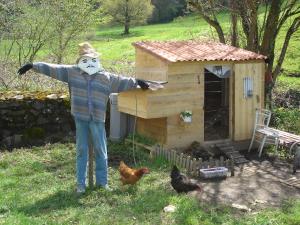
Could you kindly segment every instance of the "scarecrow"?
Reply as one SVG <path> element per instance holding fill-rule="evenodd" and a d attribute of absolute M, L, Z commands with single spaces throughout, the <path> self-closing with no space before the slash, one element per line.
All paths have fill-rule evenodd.
<path fill-rule="evenodd" d="M 76 127 L 76 159 L 77 181 L 77 193 L 84 193 L 86 188 L 86 173 L 88 157 L 88 134 L 90 132 L 94 148 L 96 166 L 95 170 L 96 178 L 96 186 L 109 190 L 108 181 L 107 143 L 105 129 L 105 119 L 107 102 L 110 94 L 124 91 L 136 88 L 139 86 L 144 90 L 153 87 L 155 88 L 155 84 L 147 82 L 143 80 L 120 76 L 115 75 L 105 71 L 101 65 L 99 58 L 99 53 L 88 43 L 86 42 L 79 45 L 79 56 L 75 65 L 62 65 L 43 63 L 45 62 L 29 63 L 24 65 L 17 71 L 21 75 L 32 69 L 36 72 L 49 76 L 53 78 L 67 83 L 69 87 L 71 99 L 71 113 L 74 118 Z"/>

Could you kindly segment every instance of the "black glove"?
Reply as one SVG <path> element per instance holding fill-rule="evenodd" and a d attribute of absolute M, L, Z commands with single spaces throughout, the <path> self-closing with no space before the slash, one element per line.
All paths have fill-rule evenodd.
<path fill-rule="evenodd" d="M 20 75 L 24 74 L 29 70 L 33 68 L 33 64 L 32 63 L 28 63 L 24 65 L 18 70 L 18 74 Z"/>
<path fill-rule="evenodd" d="M 149 86 L 146 82 L 142 80 L 136 79 L 137 83 L 141 88 L 141 89 L 146 90 L 150 87 Z"/>

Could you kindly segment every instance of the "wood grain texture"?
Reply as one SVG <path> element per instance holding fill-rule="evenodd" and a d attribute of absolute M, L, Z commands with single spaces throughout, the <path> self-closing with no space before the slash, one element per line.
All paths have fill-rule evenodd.
<path fill-rule="evenodd" d="M 239 63 L 234 66 L 235 70 L 234 83 L 235 90 L 234 105 L 234 123 L 233 127 L 234 131 L 234 141 L 246 140 L 251 138 L 254 126 L 255 116 L 255 112 L 256 108 L 261 108 L 264 104 L 264 80 L 265 64 L 261 62 L 262 63 L 255 63 L 251 64 Z M 243 78 L 250 77 L 253 79 L 253 97 L 244 98 L 244 91 Z"/>
<path fill-rule="evenodd" d="M 118 99 L 118 108 L 122 112 L 138 116 L 137 130 L 140 133 L 155 139 L 166 146 L 171 147 L 183 148 L 188 146 L 194 141 L 204 142 L 204 114 L 203 110 L 204 102 L 204 69 L 205 65 L 224 65 L 232 67 L 232 74 L 229 80 L 227 91 L 229 87 L 229 138 L 235 141 L 246 140 L 251 138 L 255 116 L 255 109 L 264 106 L 264 81 L 265 63 L 261 60 L 253 60 L 237 62 L 230 61 L 192 62 L 183 62 L 169 63 L 142 50 L 137 48 L 136 51 L 136 77 L 139 78 L 153 80 L 168 81 L 164 88 L 156 91 L 146 90 L 148 91 L 136 90 L 120 93 Z M 253 78 L 254 83 L 253 97 L 245 99 L 243 95 L 244 91 L 243 78 L 248 77 Z M 187 110 L 193 111 L 192 123 L 187 124 L 180 120 L 180 112 Z"/>

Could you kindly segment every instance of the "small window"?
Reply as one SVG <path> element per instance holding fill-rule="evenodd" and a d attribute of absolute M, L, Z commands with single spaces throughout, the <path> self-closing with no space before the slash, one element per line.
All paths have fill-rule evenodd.
<path fill-rule="evenodd" d="M 246 77 L 243 79 L 244 83 L 244 98 L 249 98 L 253 96 L 253 78 L 249 77 Z"/>

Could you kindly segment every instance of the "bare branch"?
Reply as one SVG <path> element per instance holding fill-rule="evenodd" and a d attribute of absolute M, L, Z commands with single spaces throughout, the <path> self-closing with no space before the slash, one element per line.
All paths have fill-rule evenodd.
<path fill-rule="evenodd" d="M 203 19 L 215 29 L 218 35 L 219 39 L 219 40 L 221 43 L 225 43 L 225 36 L 222 28 L 214 13 L 212 13 L 211 12 L 211 16 L 209 16 L 203 7 L 203 4 L 201 0 L 200 1 L 196 1 L 190 0 L 187 2 L 201 15 Z M 210 7 L 212 7 L 212 3 L 210 1 Z M 211 11 L 213 12 L 213 10 Z"/>
<path fill-rule="evenodd" d="M 266 25 L 267 14 L 268 14 L 269 9 L 268 5 L 269 6 L 266 2 L 265 5 L 264 15 L 263 24 L 262 22 L 261 26 L 259 30 L 259 42 L 263 41 L 262 40 L 262 35 Z"/>
<path fill-rule="evenodd" d="M 290 40 L 293 34 L 299 29 L 300 25 L 300 16 L 299 16 L 295 18 L 292 24 L 289 28 L 286 34 L 285 38 L 280 55 L 278 59 L 278 61 L 273 73 L 273 80 L 276 81 L 278 75 L 279 75 L 283 61 L 284 61 L 285 56 L 289 43 Z"/>
<path fill-rule="evenodd" d="M 297 2 L 297 0 L 294 0 L 288 4 L 287 5 L 288 1 L 285 2 L 287 2 L 285 6 L 283 8 L 281 17 L 279 18 L 278 27 L 276 29 L 276 33 L 280 33 L 279 32 L 283 25 L 287 20 L 289 18 L 296 15 L 300 14 L 300 6 L 295 7 Z M 295 8 L 295 9 L 292 8 L 296 7 Z"/>

